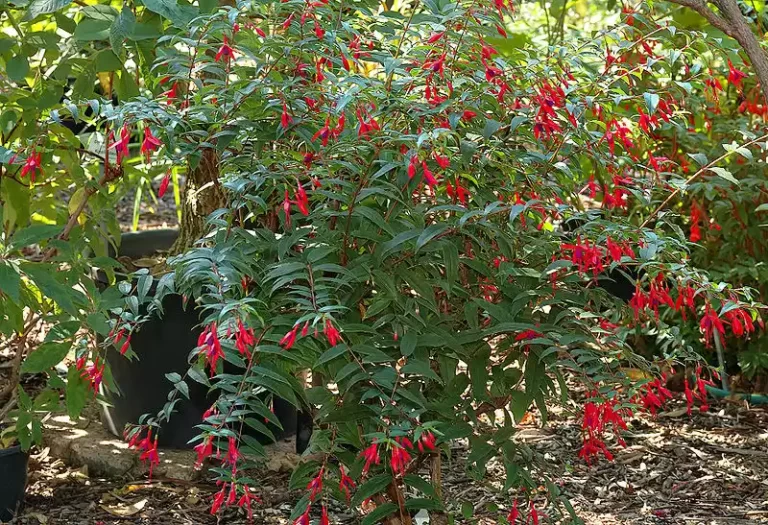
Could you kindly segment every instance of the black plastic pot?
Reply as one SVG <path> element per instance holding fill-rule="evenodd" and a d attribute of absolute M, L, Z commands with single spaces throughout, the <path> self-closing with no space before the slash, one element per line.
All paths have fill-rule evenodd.
<path fill-rule="evenodd" d="M 102 413 L 103 424 L 115 435 L 121 436 L 127 423 L 136 423 L 143 414 L 156 414 L 165 404 L 171 385 L 165 375 L 174 371 L 183 376 L 188 368 L 188 355 L 196 346 L 201 331 L 199 314 L 191 303 L 185 309 L 180 295 L 166 295 L 163 300 L 163 314 L 144 323 L 131 337 L 131 347 L 138 359 L 129 360 L 112 347 L 107 350 L 106 359 L 118 392 L 109 392 L 105 395 L 112 406 L 105 406 Z M 194 427 L 201 423 L 203 414 L 213 403 L 204 386 L 189 379 L 189 400 L 182 398 L 177 404 L 169 422 L 165 423 L 159 435 L 158 444 L 163 447 L 190 448 L 189 441 L 200 432 Z M 122 234 L 119 255 L 134 258 L 147 257 L 170 248 L 177 236 L 177 230 L 152 230 L 144 232 Z M 282 431 L 272 424 L 270 429 L 278 440 L 291 436 L 296 432 L 296 408 L 282 399 L 274 399 L 273 408 L 283 427 Z M 253 436 L 263 443 L 269 443 L 271 439 L 255 431 Z"/>
<path fill-rule="evenodd" d="M 6 522 L 11 520 L 17 512 L 20 507 L 24 497 L 27 478 L 27 472 L 28 454 L 22 450 L 20 446 L 15 446 L 5 449 L 0 449 L 0 522 Z"/>

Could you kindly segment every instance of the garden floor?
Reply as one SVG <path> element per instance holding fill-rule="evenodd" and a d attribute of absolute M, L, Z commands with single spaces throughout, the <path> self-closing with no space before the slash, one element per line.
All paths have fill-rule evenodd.
<path fill-rule="evenodd" d="M 768 411 L 727 401 L 717 402 L 707 414 L 695 411 L 689 419 L 679 401 L 655 418 L 641 416 L 633 421 L 625 437 L 628 447 L 616 449 L 616 460 L 587 467 L 577 456 L 580 445 L 580 424 L 575 418 L 557 410 L 543 427 L 534 420 L 521 427 L 516 438 L 529 444 L 552 464 L 553 478 L 587 524 L 741 524 L 768 523 Z M 182 474 L 161 469 L 150 482 L 145 475 L 130 469 L 121 476 L 106 478 L 102 468 L 88 469 L 90 459 L 67 456 L 53 446 L 42 449 L 31 457 L 26 507 L 16 524 L 231 524 L 248 523 L 242 514 L 228 510 L 216 519 L 207 513 L 215 486 Z M 470 480 L 465 471 L 465 450 L 456 448 L 451 461 L 443 461 L 444 499 L 453 511 L 474 509 L 472 519 L 457 518 L 457 523 L 495 524 L 510 506 L 509 497 L 500 496 L 498 489 L 505 479 L 501 465 L 491 463 L 483 481 Z M 290 467 L 297 459 L 286 442 L 275 454 L 269 468 L 258 476 L 263 488 L 261 496 L 264 502 L 255 512 L 254 523 L 285 524 L 302 491 L 290 492 L 287 488 Z M 363 515 L 342 506 L 330 507 L 332 523 L 357 524 Z M 124 450 L 115 452 L 116 443 L 107 437 L 94 440 L 111 455 L 131 454 Z M 97 419 L 76 424 L 78 432 L 103 432 Z"/>

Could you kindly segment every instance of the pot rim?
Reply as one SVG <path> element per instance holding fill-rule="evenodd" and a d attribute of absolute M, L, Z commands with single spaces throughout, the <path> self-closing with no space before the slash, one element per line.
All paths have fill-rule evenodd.
<path fill-rule="evenodd" d="M 22 449 L 20 444 L 17 444 L 0 450 L 0 458 L 7 456 L 13 455 L 18 453 L 25 454 L 25 453 Z"/>

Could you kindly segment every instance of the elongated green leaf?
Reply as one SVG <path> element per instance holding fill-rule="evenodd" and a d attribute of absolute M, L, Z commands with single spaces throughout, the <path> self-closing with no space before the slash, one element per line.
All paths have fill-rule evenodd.
<path fill-rule="evenodd" d="M 25 373 L 39 373 L 49 369 L 61 362 L 69 351 L 71 345 L 68 343 L 46 343 L 41 345 L 36 349 L 30 352 L 22 364 L 21 371 Z"/>
<path fill-rule="evenodd" d="M 73 0 L 32 0 L 29 4 L 24 19 L 27 20 L 31 20 L 42 14 L 52 13 L 61 9 L 69 5 Z"/>

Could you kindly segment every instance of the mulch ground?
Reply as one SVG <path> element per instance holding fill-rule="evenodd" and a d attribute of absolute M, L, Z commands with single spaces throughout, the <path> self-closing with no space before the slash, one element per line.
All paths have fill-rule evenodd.
<path fill-rule="evenodd" d="M 522 426 L 516 438 L 546 458 L 552 466 L 552 478 L 587 524 L 601 525 L 616 524 L 750 524 L 768 522 L 768 411 L 724 401 L 714 404 L 710 412 L 685 415 L 685 408 L 674 404 L 656 418 L 638 416 L 625 436 L 627 448 L 617 448 L 614 462 L 603 461 L 589 468 L 577 456 L 581 441 L 579 422 L 563 413 L 555 413 L 545 427 L 533 424 Z M 16 524 L 231 524 L 248 523 L 243 514 L 231 510 L 216 518 L 208 514 L 215 486 L 204 483 L 182 483 L 165 480 L 132 480 L 114 481 L 90 478 L 85 472 L 72 469 L 43 452 L 31 457 L 29 486 L 25 509 Z M 510 507 L 510 496 L 499 493 L 506 477 L 501 464 L 490 462 L 486 476 L 478 482 L 467 475 L 465 467 L 466 450 L 457 448 L 451 461 L 443 461 L 444 499 L 456 516 L 456 523 L 495 524 Z M 288 474 L 266 472 L 259 476 L 264 503 L 255 510 L 254 523 L 287 524 L 291 509 L 303 493 L 287 491 Z M 363 513 L 338 504 L 330 509 L 332 523 L 360 523 Z M 469 519 L 463 517 L 462 510 L 472 513 Z"/>

